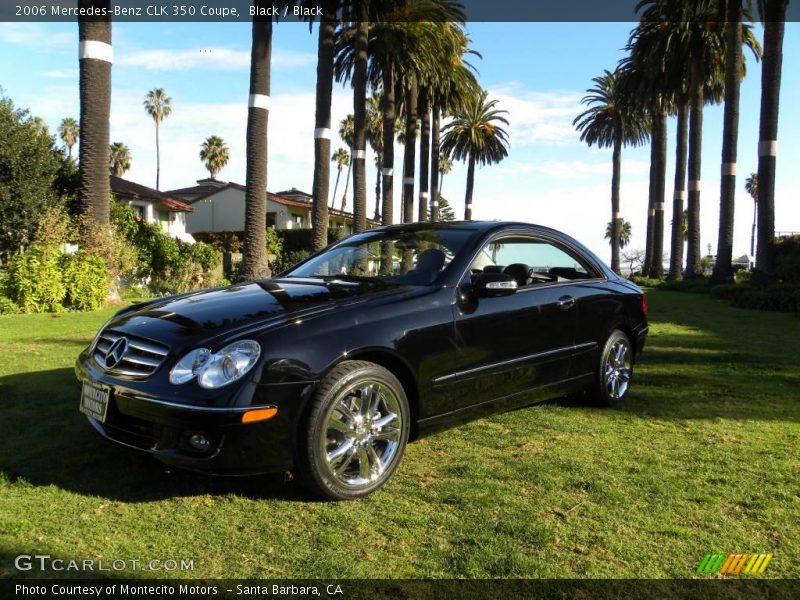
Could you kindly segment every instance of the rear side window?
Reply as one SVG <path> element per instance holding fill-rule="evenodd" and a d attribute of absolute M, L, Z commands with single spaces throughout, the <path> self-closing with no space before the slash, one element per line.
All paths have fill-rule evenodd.
<path fill-rule="evenodd" d="M 582 258 L 565 247 L 544 239 L 525 236 L 515 236 L 496 239 L 485 245 L 471 266 L 472 275 L 484 272 L 504 272 L 514 277 L 520 287 L 530 285 L 594 278 L 598 276 L 590 265 Z"/>

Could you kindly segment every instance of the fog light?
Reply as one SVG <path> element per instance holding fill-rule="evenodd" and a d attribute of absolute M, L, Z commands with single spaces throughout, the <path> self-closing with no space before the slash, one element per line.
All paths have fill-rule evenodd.
<path fill-rule="evenodd" d="M 194 449 L 205 452 L 209 450 L 211 446 L 211 442 L 208 438 L 201 434 L 192 434 L 189 439 L 189 443 Z"/>

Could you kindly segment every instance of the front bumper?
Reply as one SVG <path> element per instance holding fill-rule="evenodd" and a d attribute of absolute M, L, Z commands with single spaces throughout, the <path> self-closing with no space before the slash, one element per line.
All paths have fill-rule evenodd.
<path fill-rule="evenodd" d="M 312 383 L 302 383 L 256 386 L 251 406 L 202 407 L 169 401 L 131 388 L 126 381 L 118 381 L 107 376 L 83 353 L 75 364 L 77 381 L 89 380 L 111 388 L 104 423 L 87 416 L 87 420 L 100 435 L 113 442 L 151 454 L 167 465 L 219 475 L 241 475 L 290 470 L 293 466 L 296 425 L 305 399 L 311 391 Z M 277 407 L 277 414 L 268 420 L 242 424 L 242 415 L 251 409 Z M 192 435 L 203 435 L 209 442 L 208 449 L 197 450 L 188 442 Z"/>

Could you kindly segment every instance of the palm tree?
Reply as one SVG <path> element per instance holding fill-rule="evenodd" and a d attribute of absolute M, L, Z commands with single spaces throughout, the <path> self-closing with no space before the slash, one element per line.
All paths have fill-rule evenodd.
<path fill-rule="evenodd" d="M 246 139 L 246 179 L 244 253 L 241 276 L 245 280 L 253 280 L 269 276 L 266 237 L 267 180 L 268 166 L 268 127 L 273 23 L 271 17 L 254 17 L 252 25 L 252 39 L 248 117 Z M 272 4 L 268 0 L 256 0 L 255 4 L 266 8 Z"/>
<path fill-rule="evenodd" d="M 751 173 L 745 182 L 745 191 L 752 197 L 754 204 L 753 221 L 751 231 L 750 256 L 755 256 L 755 241 L 757 221 L 758 200 L 759 196 L 758 173 Z"/>
<path fill-rule="evenodd" d="M 80 181 L 78 194 L 80 211 L 98 224 L 106 226 L 109 222 L 110 183 L 109 178 L 109 124 L 111 89 L 112 47 L 112 29 L 110 17 L 93 17 L 79 19 L 80 59 L 80 125 L 81 143 L 79 149 L 79 177 Z M 88 13 L 99 8 L 105 8 L 105 14 L 110 14 L 110 1 L 79 0 L 79 8 Z"/>
<path fill-rule="evenodd" d="M 719 225 L 717 255 L 711 282 L 721 283 L 733 281 L 732 255 L 733 243 L 735 193 L 736 176 L 735 172 L 737 153 L 740 85 L 745 72 L 742 48 L 744 31 L 750 32 L 740 22 L 743 16 L 741 0 L 727 0 L 725 19 L 726 23 L 725 48 L 725 98 L 722 157 Z M 760 57 L 760 48 L 756 45 L 754 52 L 757 61 Z"/>
<path fill-rule="evenodd" d="M 170 115 L 172 111 L 171 103 L 172 99 L 167 95 L 163 88 L 155 88 L 148 92 L 143 103 L 145 110 L 151 117 L 155 123 L 156 137 L 157 163 L 156 190 L 160 190 L 160 144 L 159 133 L 160 125 L 166 117 Z"/>
<path fill-rule="evenodd" d="M 78 123 L 74 118 L 68 117 L 62 120 L 58 128 L 58 133 L 68 150 L 68 157 L 72 158 L 72 148 L 77 142 L 80 136 L 80 128 Z"/>
<path fill-rule="evenodd" d="M 508 136 L 500 124 L 508 125 L 508 121 L 503 115 L 508 111 L 496 109 L 498 100 L 487 100 L 488 93 L 484 90 L 481 94 L 468 102 L 464 111 L 457 114 L 442 130 L 441 152 L 455 160 L 468 161 L 467 182 L 465 198 L 465 220 L 472 220 L 472 201 L 474 182 L 474 175 L 476 162 L 482 165 L 498 163 L 507 156 Z"/>
<path fill-rule="evenodd" d="M 599 147 L 612 147 L 612 181 L 611 200 L 612 210 L 611 267 L 615 272 L 620 273 L 619 252 L 619 244 L 621 219 L 620 214 L 620 199 L 621 153 L 623 145 L 637 146 L 647 141 L 648 133 L 646 117 L 639 111 L 637 106 L 632 106 L 632 99 L 624 93 L 624 84 L 620 80 L 627 75 L 619 68 L 613 72 L 605 71 L 603 75 L 593 79 L 595 86 L 587 90 L 587 95 L 582 99 L 582 103 L 590 107 L 574 119 L 573 123 L 581 134 L 580 139 L 591 146 L 595 144 Z"/>
<path fill-rule="evenodd" d="M 368 46 L 370 23 L 370 0 L 354 0 L 355 7 L 354 14 L 356 23 L 353 48 L 354 52 L 352 72 L 353 86 L 353 111 L 354 118 L 352 159 L 353 165 L 353 184 L 354 188 L 353 227 L 354 234 L 366 230 L 366 168 L 367 114 L 366 110 L 368 73 Z"/>
<path fill-rule="evenodd" d="M 346 207 L 346 200 L 350 177 L 351 169 L 354 163 L 353 157 L 354 155 L 354 147 L 355 143 L 354 138 L 355 132 L 354 119 L 354 115 L 350 114 L 340 122 L 339 133 L 340 138 L 346 143 L 350 151 L 350 155 L 351 159 L 348 165 L 348 173 L 346 178 L 345 187 L 341 203 L 341 210 L 344 211 Z"/>
<path fill-rule="evenodd" d="M 788 0 L 759 0 L 759 8 L 764 26 L 764 47 L 761 86 L 762 90 L 759 135 L 758 196 L 758 240 L 756 258 L 756 268 L 763 273 L 771 274 L 774 266 L 772 249 L 774 240 L 774 204 L 778 127 L 784 31 Z"/>
<path fill-rule="evenodd" d="M 366 107 L 367 115 L 367 135 L 369 144 L 375 155 L 376 177 L 375 193 L 376 199 L 374 218 L 375 221 L 380 221 L 381 179 L 381 166 L 383 158 L 383 120 L 381 111 L 382 101 L 382 93 L 376 92 L 369 97 Z"/>
<path fill-rule="evenodd" d="M 226 166 L 229 160 L 229 148 L 223 139 L 215 135 L 211 135 L 203 142 L 199 156 L 209 173 L 211 178 L 215 179 L 217 174 Z"/>
<path fill-rule="evenodd" d="M 440 155 L 438 162 L 439 180 L 438 193 L 441 194 L 442 193 L 443 181 L 445 175 L 450 173 L 453 167 L 453 161 L 445 155 Z"/>
<path fill-rule="evenodd" d="M 110 145 L 110 170 L 111 174 L 117 177 L 122 177 L 126 171 L 130 170 L 131 164 L 131 158 L 130 149 L 124 143 L 116 142 Z"/>
<path fill-rule="evenodd" d="M 339 0 L 322 0 L 321 5 L 322 13 L 319 26 L 314 143 L 315 153 L 315 162 L 312 189 L 312 244 L 314 252 L 327 246 L 328 214 L 328 205 L 331 153 L 331 113 L 332 89 L 334 74 L 334 60 L 335 28 Z"/>
<path fill-rule="evenodd" d="M 349 152 L 344 148 L 339 147 L 333 154 L 331 160 L 333 162 L 337 164 L 337 175 L 333 194 L 331 204 L 331 208 L 333 208 L 333 204 L 335 200 L 337 189 L 338 191 L 339 180 L 344 166 L 350 166 L 351 162 Z"/>
<path fill-rule="evenodd" d="M 618 244 L 620 249 L 623 249 L 629 245 L 631 236 L 631 226 L 630 222 L 621 218 Z M 614 225 L 612 220 L 607 225 L 605 235 L 605 239 L 608 239 L 610 244 L 613 237 L 613 233 Z"/>

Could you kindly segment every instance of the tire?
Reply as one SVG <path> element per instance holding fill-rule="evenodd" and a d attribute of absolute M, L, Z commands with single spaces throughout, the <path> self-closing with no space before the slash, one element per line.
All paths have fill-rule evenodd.
<path fill-rule="evenodd" d="M 601 353 L 596 374 L 596 380 L 590 391 L 591 395 L 599 405 L 612 407 L 623 402 L 628 395 L 633 376 L 633 350 L 630 340 L 626 334 L 619 330 L 614 330 L 608 338 Z"/>
<path fill-rule="evenodd" d="M 298 435 L 297 459 L 295 476 L 300 484 L 311 492 L 331 499 L 342 500 L 362 497 L 382 487 L 397 468 L 407 443 L 410 427 L 410 408 L 402 385 L 390 371 L 374 363 L 363 361 L 345 361 L 336 366 L 320 383 L 310 401 Z"/>

